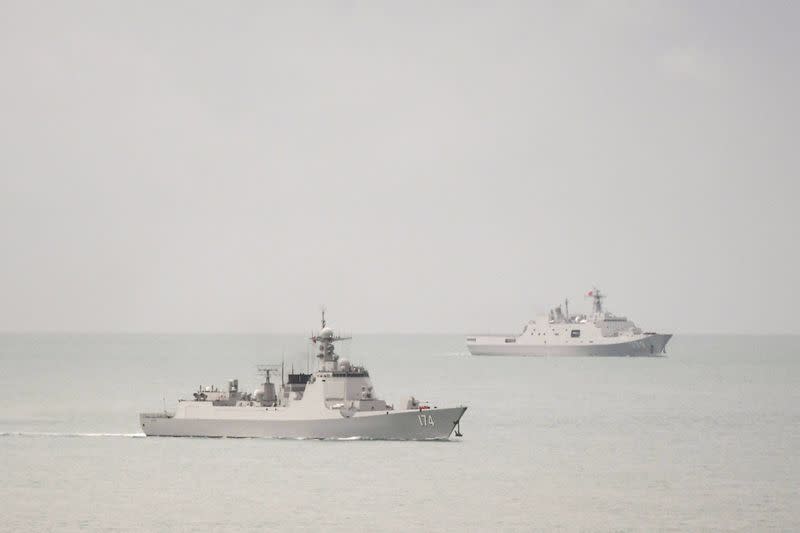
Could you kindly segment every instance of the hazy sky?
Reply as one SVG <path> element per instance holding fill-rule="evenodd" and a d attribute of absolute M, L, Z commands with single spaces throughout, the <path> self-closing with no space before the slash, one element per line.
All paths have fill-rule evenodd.
<path fill-rule="evenodd" d="M 650 329 L 678 332 L 800 332 L 799 241 L 800 2 L 781 2 L 318 2 L 299 9 L 293 2 L 0 2 L 0 330 L 304 332 L 317 325 L 319 304 L 327 304 L 332 323 L 355 333 L 517 331 L 527 319 L 570 296 L 572 310 L 589 309 L 581 295 L 594 284 L 608 292 L 607 307 Z"/>

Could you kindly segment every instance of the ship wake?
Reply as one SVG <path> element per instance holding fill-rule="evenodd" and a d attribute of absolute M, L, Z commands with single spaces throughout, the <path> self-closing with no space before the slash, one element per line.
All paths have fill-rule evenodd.
<path fill-rule="evenodd" d="M 144 433 L 107 433 L 85 432 L 36 432 L 14 431 L 7 432 L 0 432 L 0 437 L 111 437 L 134 438 L 142 438 L 146 436 Z"/>

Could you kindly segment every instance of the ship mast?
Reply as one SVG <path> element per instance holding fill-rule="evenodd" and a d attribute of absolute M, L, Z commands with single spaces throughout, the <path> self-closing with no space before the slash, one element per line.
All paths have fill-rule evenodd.
<path fill-rule="evenodd" d="M 321 331 L 316 335 L 312 335 L 311 340 L 314 344 L 319 343 L 319 352 L 317 356 L 320 362 L 319 366 L 319 370 L 334 371 L 337 369 L 339 356 L 335 353 L 334 344 L 336 341 L 347 340 L 351 338 L 335 335 L 333 329 L 327 326 L 325 315 L 326 308 L 323 306 L 321 310 L 322 315 L 321 320 Z"/>
<path fill-rule="evenodd" d="M 602 299 L 606 296 L 601 293 L 601 291 L 595 287 L 586 295 L 592 297 L 593 301 L 593 311 L 595 315 L 602 315 L 603 311 L 602 306 Z"/>

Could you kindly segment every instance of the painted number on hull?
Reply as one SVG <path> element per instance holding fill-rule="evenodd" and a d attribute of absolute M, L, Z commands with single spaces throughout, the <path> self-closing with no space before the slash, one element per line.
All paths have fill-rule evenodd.
<path fill-rule="evenodd" d="M 419 416 L 418 414 L 418 419 L 420 426 L 433 426 L 435 425 L 434 418 L 430 415 L 420 414 Z"/>

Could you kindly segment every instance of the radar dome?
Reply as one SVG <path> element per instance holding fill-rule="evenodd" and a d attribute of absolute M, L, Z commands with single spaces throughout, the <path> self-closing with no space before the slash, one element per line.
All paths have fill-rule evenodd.
<path fill-rule="evenodd" d="M 332 329 L 328 327 L 324 327 L 320 332 L 318 336 L 321 339 L 328 340 L 333 339 L 334 335 L 334 333 Z"/>
<path fill-rule="evenodd" d="M 350 369 L 351 365 L 348 359 L 340 359 L 338 363 L 340 368 L 341 368 L 346 371 Z"/>

